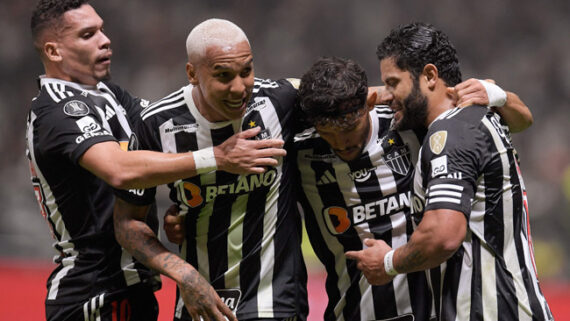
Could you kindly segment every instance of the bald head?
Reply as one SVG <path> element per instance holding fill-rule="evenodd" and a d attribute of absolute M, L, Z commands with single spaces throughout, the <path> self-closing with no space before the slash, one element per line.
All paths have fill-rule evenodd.
<path fill-rule="evenodd" d="M 207 48 L 215 46 L 216 47 L 232 47 L 239 43 L 245 41 L 249 44 L 247 37 L 241 28 L 227 20 L 214 18 L 204 21 L 193 28 L 186 40 L 186 46 L 188 58 L 190 62 L 194 62 L 200 58 L 205 56 Z"/>

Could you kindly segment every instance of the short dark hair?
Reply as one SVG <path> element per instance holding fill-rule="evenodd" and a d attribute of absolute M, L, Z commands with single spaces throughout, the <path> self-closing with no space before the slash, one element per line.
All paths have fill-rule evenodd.
<path fill-rule="evenodd" d="M 313 125 L 317 122 L 329 119 L 337 119 L 342 117 L 347 114 L 352 113 L 364 107 L 366 102 L 368 89 L 366 73 L 359 64 L 349 59 L 334 57 L 320 57 L 302 77 L 299 89 L 299 103 L 302 111 L 309 122 Z"/>
<path fill-rule="evenodd" d="M 446 34 L 429 24 L 416 22 L 405 25 L 402 25 L 392 30 L 377 48 L 377 55 L 379 60 L 392 57 L 399 68 L 403 70 L 408 71 L 417 79 L 426 64 L 433 64 L 438 68 L 439 77 L 443 79 L 447 86 L 454 86 L 461 82 L 461 73 L 456 50 L 449 40 Z"/>
<path fill-rule="evenodd" d="M 65 12 L 78 8 L 90 0 L 40 0 L 37 4 L 32 14 L 31 21 L 31 26 L 32 38 L 35 43 L 37 42 L 38 38 L 43 31 L 49 28 L 58 27 L 61 22 L 60 19 Z"/>

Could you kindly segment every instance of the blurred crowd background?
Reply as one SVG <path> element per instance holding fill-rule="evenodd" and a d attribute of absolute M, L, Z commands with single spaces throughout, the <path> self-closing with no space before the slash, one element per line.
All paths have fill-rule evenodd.
<path fill-rule="evenodd" d="M 378 63 L 375 53 L 376 47 L 392 27 L 414 21 L 429 22 L 446 32 L 458 50 L 464 79 L 472 77 L 495 79 L 503 88 L 517 93 L 532 110 L 535 122 L 531 128 L 513 137 L 520 155 L 529 201 L 532 232 L 539 274 L 542 280 L 570 280 L 570 107 L 570 2 L 562 0 L 538 1 L 530 0 L 494 0 L 462 1 L 452 0 L 417 1 L 359 0 L 348 1 L 334 0 L 218 0 L 206 1 L 172 0 L 163 1 L 139 0 L 106 1 L 94 0 L 92 4 L 105 21 L 105 31 L 111 39 L 114 52 L 112 66 L 113 80 L 135 95 L 151 100 L 156 100 L 186 84 L 185 67 L 185 39 L 191 28 L 201 21 L 213 17 L 226 18 L 241 26 L 249 37 L 253 49 L 256 76 L 264 78 L 300 77 L 318 56 L 333 55 L 353 58 L 367 70 L 370 84 L 381 84 Z M 25 124 L 30 102 L 37 92 L 36 77 L 44 71 L 30 39 L 29 20 L 36 0 L 3 0 L 0 4 L 0 170 L 0 259 L 18 259 L 37 258 L 48 261 L 54 253 L 51 247 L 52 240 L 46 224 L 40 214 L 29 179 L 28 163 L 25 157 Z M 161 188 L 159 201 L 162 210 L 169 205 L 165 190 Z"/>

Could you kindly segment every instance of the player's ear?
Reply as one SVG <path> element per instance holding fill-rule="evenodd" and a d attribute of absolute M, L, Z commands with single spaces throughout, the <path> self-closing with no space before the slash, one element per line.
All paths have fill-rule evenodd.
<path fill-rule="evenodd" d="M 373 109 L 375 104 L 376 104 L 377 96 L 378 96 L 376 91 L 369 91 L 366 101 L 366 105 L 369 111 Z"/>
<path fill-rule="evenodd" d="M 193 85 L 197 85 L 198 84 L 198 80 L 196 74 L 196 70 L 195 65 L 194 65 L 189 62 L 187 62 L 186 67 L 186 71 L 189 82 Z"/>
<path fill-rule="evenodd" d="M 432 91 L 435 87 L 436 83 L 438 79 L 438 70 L 436 66 L 432 64 L 426 64 L 423 69 L 422 71 L 422 75 L 420 76 L 424 77 L 424 78 L 426 82 L 426 86 Z"/>
<path fill-rule="evenodd" d="M 60 55 L 60 51 L 57 43 L 55 42 L 45 42 L 43 46 L 43 52 L 46 57 L 49 61 L 55 62 L 59 62 L 62 60 L 62 56 Z"/>

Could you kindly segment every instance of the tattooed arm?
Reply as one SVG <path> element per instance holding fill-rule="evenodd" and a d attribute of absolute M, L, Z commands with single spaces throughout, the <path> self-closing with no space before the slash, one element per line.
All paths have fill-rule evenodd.
<path fill-rule="evenodd" d="M 145 222 L 148 206 L 136 206 L 117 198 L 114 209 L 114 220 L 115 236 L 120 245 L 128 251 L 139 261 L 145 265 L 174 280 L 177 284 L 186 307 L 193 320 L 200 320 L 200 315 L 206 320 L 226 320 L 223 316 L 232 321 L 237 321 L 230 309 L 222 302 L 218 295 L 208 282 L 188 263 L 164 247 L 150 228 Z"/>
<path fill-rule="evenodd" d="M 396 249 L 393 255 L 393 267 L 399 273 L 407 273 L 429 269 L 442 263 L 452 256 L 459 247 L 466 236 L 467 222 L 463 213 L 457 211 L 445 209 L 427 211 L 416 229 L 413 233 L 408 243 Z M 394 277 L 387 274 L 384 265 L 384 257 L 392 248 L 382 240 L 367 239 L 364 243 L 368 248 L 360 251 L 346 251 L 347 258 L 357 260 L 357 266 L 364 274 L 370 284 L 381 285 L 390 282 Z"/>

